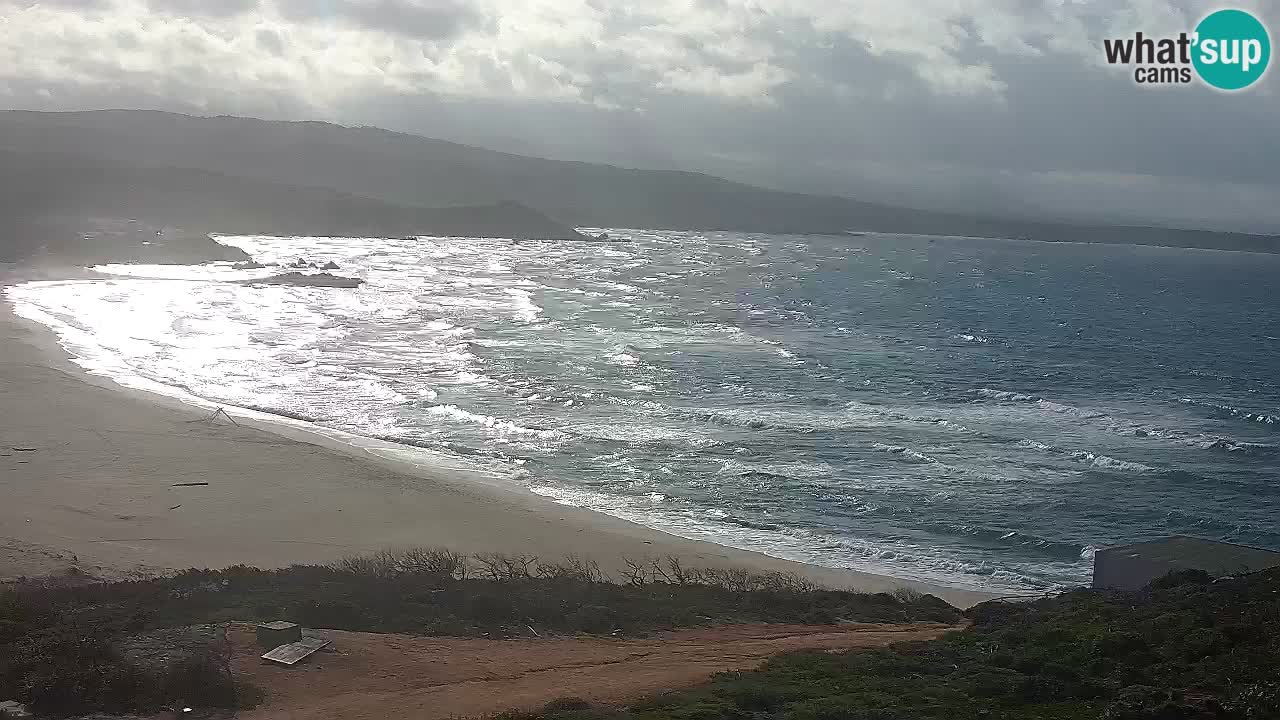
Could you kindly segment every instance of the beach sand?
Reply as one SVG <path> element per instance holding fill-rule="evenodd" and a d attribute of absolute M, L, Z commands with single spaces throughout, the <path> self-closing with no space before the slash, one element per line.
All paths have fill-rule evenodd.
<path fill-rule="evenodd" d="M 0 548 L 0 579 L 63 572 L 70 567 L 101 577 L 240 564 L 267 567 L 329 562 L 350 554 L 407 546 L 446 546 L 460 551 L 526 553 L 554 559 L 571 553 L 596 559 L 606 571 L 622 567 L 623 558 L 678 556 L 688 565 L 793 571 L 828 586 L 879 592 L 905 586 L 934 594 L 963 608 L 991 595 L 796 563 L 704 542 L 683 539 L 595 512 L 561 505 L 521 489 L 500 487 L 457 470 L 393 462 L 302 428 L 237 417 L 235 423 L 174 399 L 124 388 L 75 366 L 46 327 L 15 316 L 8 302 L 0 299 Z"/>

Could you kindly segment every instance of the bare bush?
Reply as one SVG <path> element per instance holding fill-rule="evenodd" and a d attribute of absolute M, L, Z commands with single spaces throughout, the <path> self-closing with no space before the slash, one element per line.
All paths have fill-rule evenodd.
<path fill-rule="evenodd" d="M 384 550 L 372 554 L 349 556 L 330 566 L 337 570 L 365 577 L 380 578 L 392 578 L 404 575 L 427 575 L 444 578 L 465 579 L 467 575 L 466 555 L 442 548 L 408 548 L 397 550 Z"/>
<path fill-rule="evenodd" d="M 745 592 L 754 588 L 756 576 L 741 568 L 706 568 L 694 571 L 695 582 L 733 592 Z"/>
<path fill-rule="evenodd" d="M 917 590 L 905 586 L 901 586 L 894 589 L 890 594 L 901 603 L 905 605 L 912 605 L 919 602 L 924 599 L 925 594 Z"/>
<path fill-rule="evenodd" d="M 361 576 L 379 578 L 386 578 L 395 577 L 398 573 L 396 556 L 390 551 L 384 550 L 372 554 L 348 556 L 331 565 L 333 569 Z"/>
<path fill-rule="evenodd" d="M 648 558 L 636 560 L 627 557 L 623 557 L 624 567 L 619 570 L 620 577 L 624 584 L 629 584 L 633 586 L 643 586 L 651 581 L 652 573 L 651 569 L 652 565 L 652 561 Z"/>
<path fill-rule="evenodd" d="M 591 583 L 618 582 L 623 585 L 642 586 L 656 583 L 677 586 L 701 585 L 736 593 L 758 591 L 789 593 L 806 593 L 819 589 L 818 585 L 794 573 L 784 572 L 753 573 L 743 568 L 688 568 L 677 556 L 633 558 L 625 558 L 615 580 L 607 576 L 596 561 L 572 554 L 557 562 L 546 562 L 528 554 L 481 553 L 469 556 L 443 548 L 408 548 L 347 557 L 329 567 L 342 571 L 370 578 L 392 578 L 407 575 L 421 575 L 462 580 L 472 574 L 482 578 L 500 581 L 535 578 L 550 579 L 568 579 Z M 910 604 L 919 600 L 922 594 L 908 588 L 900 588 L 893 593 L 901 603 Z"/>
<path fill-rule="evenodd" d="M 756 576 L 755 589 L 777 592 L 800 593 L 808 593 L 820 589 L 817 584 L 795 573 L 776 571 Z"/>
<path fill-rule="evenodd" d="M 464 580 L 467 576 L 468 570 L 467 555 L 444 548 L 431 548 L 409 548 L 398 553 L 398 568 L 401 573 L 412 574 L 420 574 Z"/>
<path fill-rule="evenodd" d="M 677 585 L 686 585 L 692 583 L 692 575 L 683 565 L 681 561 L 678 557 L 669 555 L 665 559 L 665 570 L 662 574 L 664 581 Z"/>
<path fill-rule="evenodd" d="M 679 557 L 669 555 L 663 558 L 623 559 L 624 567 L 619 572 L 621 583 L 638 586 L 656 583 L 679 586 L 699 585 L 716 588 L 730 592 L 766 591 L 788 593 L 806 593 L 819 589 L 818 585 L 794 573 L 784 572 L 753 573 L 741 568 L 687 568 Z"/>
<path fill-rule="evenodd" d="M 568 555 L 559 563 L 545 563 L 541 561 L 536 561 L 535 571 L 538 577 L 546 579 L 567 579 L 593 583 L 605 582 L 606 579 L 597 562 L 588 558 L 575 555 Z"/>
<path fill-rule="evenodd" d="M 538 561 L 536 557 L 531 555 L 509 555 L 501 553 L 481 553 L 471 556 L 478 567 L 478 573 L 482 576 L 496 581 L 526 579 L 533 577 L 532 570 Z"/>

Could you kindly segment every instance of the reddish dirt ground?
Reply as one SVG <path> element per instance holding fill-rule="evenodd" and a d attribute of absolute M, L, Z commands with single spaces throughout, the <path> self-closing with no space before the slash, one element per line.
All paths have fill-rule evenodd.
<path fill-rule="evenodd" d="M 334 640 L 333 651 L 322 651 L 292 668 L 260 661 L 251 626 L 232 627 L 233 670 L 266 691 L 266 701 L 256 709 L 239 715 L 248 720 L 292 720 L 479 717 L 509 709 L 533 709 L 557 698 L 576 697 L 603 703 L 620 703 L 663 691 L 697 685 L 720 671 L 752 668 L 776 653 L 802 649 L 836 650 L 934 638 L 954 628 L 938 625 L 856 625 L 834 626 L 751 625 L 663 633 L 647 639 L 561 638 L 502 640 L 415 637 L 334 631 L 320 633 Z"/>

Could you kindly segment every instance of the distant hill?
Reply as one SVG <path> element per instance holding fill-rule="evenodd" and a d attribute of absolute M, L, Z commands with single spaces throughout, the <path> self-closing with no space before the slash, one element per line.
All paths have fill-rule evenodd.
<path fill-rule="evenodd" d="M 0 152 L 0 262 L 41 255 L 78 260 L 186 261 L 206 259 L 242 259 L 239 251 L 219 248 L 206 239 L 210 232 L 259 234 L 375 236 L 385 237 L 422 234 L 564 239 L 582 236 L 528 208 L 510 202 L 442 208 L 397 205 L 323 188 L 289 185 L 189 168 L 133 166 L 98 157 L 58 153 Z M 153 237 L 158 231 L 169 239 Z"/>
<path fill-rule="evenodd" d="M 534 223 L 529 232 L 536 236 L 553 236 L 567 227 L 586 226 L 757 231 L 779 233 L 834 233 L 868 231 L 1020 238 L 1039 240 L 1138 244 L 1280 252 L 1280 237 L 1145 227 L 1101 227 L 972 216 L 908 209 L 841 198 L 766 190 L 698 173 L 623 169 L 613 166 L 525 157 L 372 128 L 351 128 L 316 122 L 285 123 L 230 117 L 203 118 L 164 113 L 122 110 L 69 113 L 0 112 L 0 151 L 73 155 L 120 167 L 150 168 L 164 174 L 180 169 L 269 183 L 274 187 L 325 189 L 341 207 L 356 207 L 359 199 L 390 205 L 387 224 L 397 227 L 413 216 L 407 208 L 443 208 L 451 206 L 498 206 L 492 225 L 478 224 L 485 213 L 460 210 L 454 219 L 471 234 L 513 234 L 505 221 Z M 271 227 L 290 224 L 283 212 L 262 205 L 241 220 L 272 221 Z M 359 205 L 364 227 L 374 227 L 375 205 Z M 337 229 L 346 212 L 329 211 L 324 217 Z M 320 194 L 313 194 L 289 207 L 324 203 Z"/>

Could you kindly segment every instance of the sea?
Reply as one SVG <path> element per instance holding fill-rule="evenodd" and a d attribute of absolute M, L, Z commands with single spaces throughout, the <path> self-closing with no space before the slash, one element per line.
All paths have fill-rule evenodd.
<path fill-rule="evenodd" d="M 672 533 L 810 563 L 1008 594 L 1037 593 L 1088 583 L 1096 548 L 1177 533 L 1280 550 L 1280 256 L 1187 249 L 883 234 L 807 236 L 589 228 L 606 240 L 564 241 L 426 237 L 396 239 L 220 236 L 270 268 L 237 270 L 232 264 L 98 266 L 101 279 L 25 283 L 6 290 L 19 313 L 49 325 L 80 364 L 109 377 L 446 455 L 516 488 Z M 358 290 L 236 283 L 275 274 L 300 258 L 366 281 Z"/>

